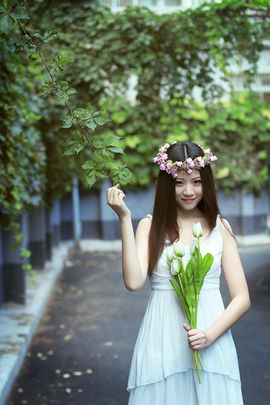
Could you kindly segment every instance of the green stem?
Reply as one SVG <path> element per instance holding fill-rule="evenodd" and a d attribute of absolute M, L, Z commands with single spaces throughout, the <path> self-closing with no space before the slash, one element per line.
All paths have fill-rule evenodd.
<path fill-rule="evenodd" d="M 203 369 L 203 367 L 200 354 L 198 350 L 198 356 L 201 368 Z"/>
<path fill-rule="evenodd" d="M 195 367 L 196 365 L 196 369 L 198 377 L 199 382 L 201 385 L 201 381 L 199 369 L 197 355 L 198 355 L 198 351 L 196 350 L 195 349 L 193 353 L 193 357 L 195 360 L 195 364 L 194 369 L 195 371 Z"/>

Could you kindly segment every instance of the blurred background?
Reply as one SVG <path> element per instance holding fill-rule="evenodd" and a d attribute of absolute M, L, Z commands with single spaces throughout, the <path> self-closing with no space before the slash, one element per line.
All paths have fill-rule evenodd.
<path fill-rule="evenodd" d="M 29 19 L 23 18 L 22 2 L 11 1 L 3 3 L 10 13 L 6 14 L 2 6 L 0 13 L 1 38 L 0 77 L 0 146 L 0 306 L 3 312 L 11 305 L 27 306 L 34 294 L 36 286 L 43 285 L 42 274 L 48 263 L 60 258 L 65 259 L 69 248 L 99 249 L 102 241 L 107 250 L 120 248 L 120 230 L 118 216 L 106 205 L 106 189 L 111 186 L 114 179 L 102 174 L 103 167 L 110 161 L 110 170 L 120 176 L 121 187 L 127 196 L 126 203 L 131 210 L 134 229 L 141 218 L 152 212 L 158 168 L 152 161 L 158 150 L 165 142 L 190 141 L 209 147 L 218 158 L 213 168 L 220 210 L 232 226 L 241 247 L 264 247 L 261 257 L 268 257 L 265 248 L 269 246 L 270 166 L 270 56 L 269 1 L 250 1 L 120 0 L 73 1 L 57 0 L 28 2 Z M 66 101 L 73 111 L 91 106 L 97 110 L 106 109 L 110 120 L 104 124 L 84 127 L 90 138 L 94 133 L 102 139 L 115 139 L 109 152 L 103 152 L 94 168 L 90 163 L 88 176 L 92 169 L 97 173 L 90 185 L 83 164 L 97 158 L 92 149 L 78 145 L 80 128 L 67 123 Z M 19 18 L 25 29 L 35 40 L 46 66 L 30 45 L 18 24 L 14 24 L 14 17 Z M 62 83 L 58 92 L 59 100 L 49 88 L 50 78 L 48 68 L 56 83 Z M 52 278 L 51 289 L 64 264 L 63 260 Z M 132 171 L 132 177 L 128 177 L 125 167 Z M 66 94 L 68 86 L 76 91 Z M 45 93 L 40 95 L 40 85 Z"/>

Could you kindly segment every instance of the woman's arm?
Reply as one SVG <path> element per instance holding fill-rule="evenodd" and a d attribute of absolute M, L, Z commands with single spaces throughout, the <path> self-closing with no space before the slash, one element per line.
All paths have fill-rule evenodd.
<path fill-rule="evenodd" d="M 125 194 L 117 186 L 107 189 L 107 203 L 117 214 L 119 218 L 120 224 L 122 243 L 122 268 L 124 284 L 128 290 L 135 291 L 141 288 L 146 281 L 148 269 L 148 238 L 151 222 L 148 218 L 144 218 L 138 223 L 135 239 L 131 217 L 131 213 L 124 202 Z"/>
<path fill-rule="evenodd" d="M 201 331 L 196 329 L 192 330 L 188 330 L 186 325 L 185 329 L 188 331 L 188 339 L 191 349 L 201 349 L 210 345 L 224 333 L 250 309 L 250 300 L 248 288 L 244 272 L 239 255 L 237 244 L 232 236 L 221 222 L 221 228 L 220 230 L 223 237 L 223 251 L 221 263 L 224 274 L 229 290 L 231 297 L 231 302 L 224 311 L 213 323 L 206 331 Z M 231 227 L 228 221 L 224 220 L 229 229 L 232 231 Z"/>

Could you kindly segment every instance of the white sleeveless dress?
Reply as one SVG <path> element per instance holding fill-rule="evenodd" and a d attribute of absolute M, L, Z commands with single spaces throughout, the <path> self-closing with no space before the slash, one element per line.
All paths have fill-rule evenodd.
<path fill-rule="evenodd" d="M 201 384 L 199 384 L 197 374 L 193 369 L 193 355 L 187 341 L 187 334 L 182 325 L 188 321 L 169 280 L 173 279 L 166 261 L 166 246 L 150 279 L 152 289 L 144 316 L 142 320 L 134 349 L 129 375 L 127 389 L 129 393 L 129 400 L 128 405 L 243 405 L 238 360 L 234 342 L 230 330 L 226 332 L 211 345 L 199 351 L 204 369 L 200 369 Z M 203 256 L 208 252 L 213 254 L 214 260 L 213 264 L 206 276 L 199 297 L 197 320 L 197 328 L 205 330 L 215 321 L 224 310 L 224 306 L 220 291 L 221 258 L 223 249 L 223 242 L 218 225 L 219 220 L 217 216 L 216 225 L 208 237 L 201 245 L 201 251 Z M 185 266 L 190 258 L 189 246 L 185 246 L 186 253 L 183 259 Z"/>

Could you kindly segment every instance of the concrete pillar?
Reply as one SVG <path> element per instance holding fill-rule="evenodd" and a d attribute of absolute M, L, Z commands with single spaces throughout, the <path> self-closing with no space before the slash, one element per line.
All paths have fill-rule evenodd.
<path fill-rule="evenodd" d="M 10 231 L 3 231 L 2 234 L 3 260 L 3 277 L 4 301 L 6 302 L 11 301 L 22 304 L 25 304 L 26 298 L 26 293 L 25 270 L 22 269 L 22 264 L 27 262 L 24 259 L 23 263 L 20 258 L 20 250 L 18 247 L 14 252 L 11 248 L 14 242 L 14 239 Z M 22 247 L 27 248 L 28 242 L 28 234 L 27 230 L 28 226 L 28 221 L 27 214 L 23 213 L 18 220 L 21 224 L 21 231 L 24 232 L 25 236 L 21 243 Z"/>
<path fill-rule="evenodd" d="M 46 230 L 46 260 L 50 261 L 51 260 L 52 252 L 52 242 L 53 226 L 51 220 L 51 209 L 47 207 L 45 207 L 45 212 Z"/>
<path fill-rule="evenodd" d="M 61 201 L 60 203 L 61 209 L 61 231 L 62 239 L 63 241 L 68 240 L 70 240 L 74 238 L 73 224 L 73 220 L 72 199 L 72 193 L 68 193 Z"/>
<path fill-rule="evenodd" d="M 254 233 L 255 227 L 255 208 L 254 195 L 251 193 L 246 194 L 241 189 L 241 198 L 240 202 L 241 210 L 241 235 L 245 236 Z"/>
<path fill-rule="evenodd" d="M 99 191 L 90 190 L 88 191 L 84 191 L 80 193 L 80 211 L 81 215 L 82 235 L 81 237 L 85 239 L 93 238 L 97 239 L 101 238 L 101 229 L 100 210 L 99 203 L 100 199 L 100 195 Z"/>
<path fill-rule="evenodd" d="M 72 199 L 72 203 L 73 223 L 73 230 L 75 245 L 78 249 L 79 245 L 79 241 L 81 237 L 82 227 L 81 228 L 80 208 L 80 198 L 79 193 L 78 178 L 74 176 L 73 180 Z"/>
<path fill-rule="evenodd" d="M 62 238 L 61 229 L 61 208 L 60 201 L 59 199 L 55 199 L 53 203 L 52 208 L 50 211 L 50 222 L 52 229 L 52 246 L 58 246 Z"/>
<path fill-rule="evenodd" d="M 232 226 L 233 232 L 239 235 L 241 234 L 241 194 L 240 190 L 235 190 L 235 195 L 225 195 L 222 191 L 218 191 L 217 194 L 217 198 L 219 207 L 224 218 L 228 220 L 231 226 Z"/>
<path fill-rule="evenodd" d="M 30 262 L 34 269 L 34 270 L 43 268 L 47 257 L 46 244 L 46 215 L 45 208 L 46 207 L 42 206 L 37 208 L 33 208 L 28 214 L 29 232 L 29 243 L 28 248 L 33 252 L 30 258 Z"/>
<path fill-rule="evenodd" d="M 99 203 L 100 209 L 101 231 L 101 235 L 102 239 L 107 240 L 111 240 L 120 239 L 121 237 L 118 215 L 107 205 L 106 200 L 106 194 L 107 188 L 112 187 L 108 179 L 104 179 L 100 192 L 100 199 Z"/>
<path fill-rule="evenodd" d="M 2 237 L 2 228 L 0 225 L 0 307 L 1 307 L 4 301 L 4 284 L 3 267 L 3 260 Z"/>

